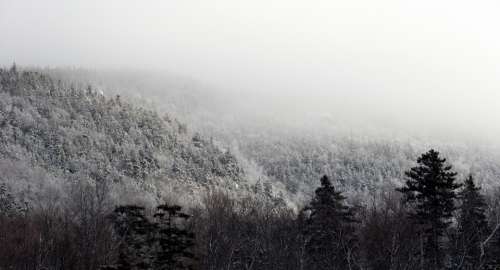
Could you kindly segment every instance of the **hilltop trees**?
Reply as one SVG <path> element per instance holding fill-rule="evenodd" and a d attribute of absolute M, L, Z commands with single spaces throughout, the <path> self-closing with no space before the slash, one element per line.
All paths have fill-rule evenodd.
<path fill-rule="evenodd" d="M 440 157 L 439 153 L 435 150 L 431 150 L 419 157 L 417 161 L 418 165 L 405 173 L 408 178 L 404 187 L 397 189 L 405 195 L 405 202 L 411 207 L 410 218 L 420 225 L 421 248 L 420 252 L 422 269 L 441 269 L 443 265 L 445 257 L 443 245 L 443 240 L 446 230 L 451 224 L 450 220 L 455 209 L 455 200 L 457 196 L 456 190 L 461 186 L 456 183 L 456 173 L 452 171 L 452 166 L 446 164 L 446 159 Z"/>

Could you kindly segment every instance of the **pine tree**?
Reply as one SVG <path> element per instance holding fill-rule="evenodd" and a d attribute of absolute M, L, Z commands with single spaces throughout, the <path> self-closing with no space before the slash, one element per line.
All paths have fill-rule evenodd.
<path fill-rule="evenodd" d="M 457 246 L 458 252 L 456 257 L 458 258 L 457 265 L 461 265 L 465 269 L 477 269 L 482 259 L 481 248 L 482 242 L 489 232 L 486 210 L 487 205 L 483 196 L 480 192 L 480 188 L 475 185 L 472 175 L 470 175 L 465 182 L 464 188 L 459 194 L 459 198 L 461 202 L 460 209 L 459 207 L 460 213 L 458 220 L 458 227 Z"/>
<path fill-rule="evenodd" d="M 185 228 L 183 223 L 188 220 L 190 216 L 182 212 L 181 211 L 181 206 L 164 204 L 157 207 L 157 212 L 153 215 L 156 219 L 156 241 L 158 242 L 158 246 L 156 254 L 155 269 L 163 270 L 186 269 L 190 269 L 189 262 L 194 258 L 194 254 L 190 250 L 194 245 L 194 234 Z"/>
<path fill-rule="evenodd" d="M 445 257 L 443 243 L 445 232 L 451 224 L 450 220 L 455 209 L 455 200 L 457 196 L 456 190 L 462 185 L 455 183 L 457 173 L 452 171 L 452 166 L 446 164 L 446 159 L 440 157 L 438 152 L 434 150 L 431 150 L 417 159 L 418 166 L 414 167 L 409 171 L 405 172 L 407 179 L 405 186 L 397 190 L 403 193 L 405 198 L 405 202 L 410 205 L 411 210 L 410 217 L 420 225 L 421 229 L 421 268 L 426 269 L 441 269 L 443 265 Z"/>
<path fill-rule="evenodd" d="M 353 210 L 344 203 L 345 197 L 339 192 L 335 190 L 327 176 L 321 177 L 321 186 L 315 192 L 315 196 L 308 207 L 304 210 L 310 211 L 310 215 L 306 218 L 304 235 L 305 237 L 305 249 L 307 257 L 306 262 L 308 269 L 348 269 L 352 268 L 352 256 L 355 239 L 354 234 L 353 223 L 355 222 Z"/>

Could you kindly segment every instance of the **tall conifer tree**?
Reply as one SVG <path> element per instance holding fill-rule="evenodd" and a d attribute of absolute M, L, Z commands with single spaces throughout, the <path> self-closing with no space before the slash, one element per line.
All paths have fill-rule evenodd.
<path fill-rule="evenodd" d="M 345 197 L 338 190 L 337 192 L 326 175 L 321 178 L 321 187 L 316 189 L 315 195 L 310 204 L 310 205 L 304 209 L 310 211 L 310 216 L 306 218 L 304 231 L 306 242 L 307 265 L 309 269 L 351 269 L 354 267 L 352 262 L 355 238 L 354 235 L 353 223 L 355 222 L 353 209 L 344 204 Z"/>
<path fill-rule="evenodd" d="M 452 166 L 446 164 L 446 159 L 440 157 L 439 152 L 431 150 L 419 157 L 417 161 L 418 165 L 405 173 L 407 180 L 404 187 L 396 189 L 404 194 L 405 202 L 411 207 L 410 217 L 420 224 L 421 230 L 421 269 L 442 269 L 445 257 L 443 243 L 445 232 L 451 223 L 450 220 L 455 209 L 455 200 L 457 196 L 456 190 L 462 185 L 456 183 L 456 173 L 452 171 Z"/>

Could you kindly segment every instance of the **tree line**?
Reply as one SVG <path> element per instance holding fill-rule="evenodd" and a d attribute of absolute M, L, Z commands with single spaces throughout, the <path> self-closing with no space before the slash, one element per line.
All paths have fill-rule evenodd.
<path fill-rule="evenodd" d="M 164 203 L 153 209 L 136 205 L 113 206 L 106 203 L 104 187 L 83 186 L 72 195 L 75 202 L 72 209 L 50 206 L 34 209 L 24 205 L 9 193 L 8 187 L 0 185 L 0 269 L 233 269 L 468 269 L 498 269 L 500 265 L 500 227 L 499 194 L 488 196 L 482 192 L 472 175 L 461 181 L 446 160 L 437 151 L 431 150 L 419 157 L 416 166 L 406 172 L 406 181 L 401 187 L 385 193 L 370 205 L 365 202 L 352 202 L 334 186 L 328 176 L 323 176 L 309 203 L 298 210 L 294 210 L 281 203 L 249 197 L 236 199 L 220 191 L 208 192 L 201 206 L 183 209 L 172 203 Z"/>

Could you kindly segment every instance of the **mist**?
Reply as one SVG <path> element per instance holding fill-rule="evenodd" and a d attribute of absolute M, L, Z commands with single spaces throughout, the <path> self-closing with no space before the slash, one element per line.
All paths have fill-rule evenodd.
<path fill-rule="evenodd" d="M 500 143 L 500 78 L 498 74 L 500 62 L 500 39 L 496 33 L 500 20 L 497 15 L 499 4 L 493 0 L 476 3 L 465 1 L 343 1 L 243 1 L 233 0 L 193 1 L 14 1 L 0 0 L 0 65 L 8 66 L 15 62 L 21 66 L 58 67 L 82 67 L 92 69 L 148 69 L 160 74 L 177 74 L 192 78 L 225 95 L 221 102 L 230 106 L 233 119 L 242 114 L 281 117 L 305 123 L 312 118 L 328 119 L 318 122 L 318 130 L 334 121 L 356 130 L 369 126 L 443 138 L 458 138 L 468 141 Z"/>

